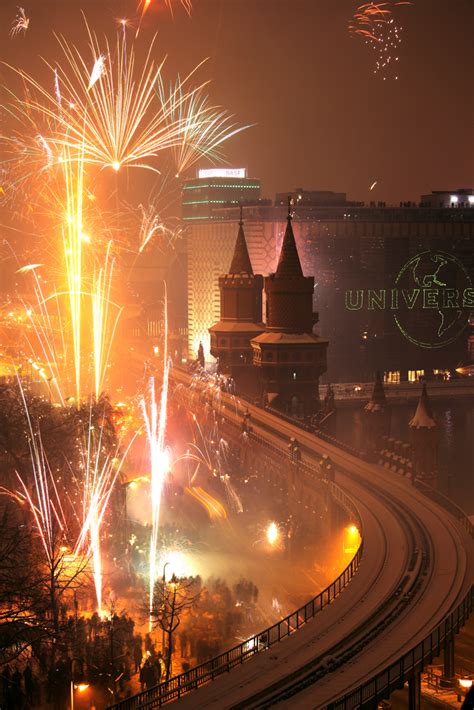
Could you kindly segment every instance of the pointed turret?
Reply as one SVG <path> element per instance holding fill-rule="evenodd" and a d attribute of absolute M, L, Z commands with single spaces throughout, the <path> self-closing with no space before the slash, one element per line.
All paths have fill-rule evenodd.
<path fill-rule="evenodd" d="M 372 395 L 370 400 L 365 407 L 365 411 L 370 412 L 380 411 L 384 410 L 387 404 L 385 393 L 382 381 L 380 372 L 377 371 L 373 390 Z"/>
<path fill-rule="evenodd" d="M 364 420 L 365 449 L 370 459 L 376 461 L 381 453 L 383 438 L 389 435 L 390 429 L 390 410 L 388 406 L 380 372 L 377 371 L 373 390 L 371 398 L 364 408 L 365 415 Z"/>
<path fill-rule="evenodd" d="M 421 480 L 435 487 L 437 486 L 438 470 L 438 446 L 439 430 L 433 416 L 425 384 L 423 383 L 422 391 L 419 400 L 415 414 L 409 423 L 410 431 L 410 437 L 412 449 L 412 462 L 413 480 Z"/>
<path fill-rule="evenodd" d="M 233 377 L 239 393 L 249 396 L 255 396 L 257 389 L 257 374 L 252 365 L 252 349 L 250 343 L 252 338 L 264 331 L 262 320 L 262 295 L 263 277 L 253 272 L 244 233 L 241 207 L 238 233 L 231 265 L 228 273 L 219 277 L 220 301 L 220 321 L 212 326 L 209 330 L 211 337 L 211 354 L 218 360 L 218 373 Z"/>
<path fill-rule="evenodd" d="M 328 342 L 312 332 L 318 316 L 313 311 L 314 277 L 303 275 L 292 226 L 291 198 L 289 198 L 286 230 L 276 271 L 265 278 L 266 306 L 266 328 L 264 333 L 252 339 L 254 365 L 259 369 L 262 392 L 262 402 L 271 402 L 273 407 L 297 417 L 311 417 L 319 408 L 319 376 L 326 371 L 326 351 Z"/>
<path fill-rule="evenodd" d="M 436 427 L 437 425 L 433 418 L 433 415 L 425 383 L 423 383 L 422 390 L 415 414 L 409 423 L 409 426 L 416 429 L 425 428 L 431 429 Z"/>
<path fill-rule="evenodd" d="M 292 227 L 291 198 L 289 198 L 287 221 L 287 225 L 276 272 L 269 275 L 265 280 L 265 289 L 267 297 L 267 330 L 298 334 L 311 334 L 314 325 L 318 319 L 317 314 L 313 313 L 314 278 L 310 276 L 306 277 L 303 274 Z"/>
<path fill-rule="evenodd" d="M 291 199 L 289 196 L 288 201 L 288 207 L 287 224 L 277 267 L 275 274 L 275 279 L 290 278 L 288 279 L 299 278 L 303 278 L 303 273 L 297 249 L 292 227 Z"/>
<path fill-rule="evenodd" d="M 239 228 L 231 265 L 229 270 L 229 274 L 244 274 L 253 275 L 253 271 L 249 255 L 244 232 L 243 227 L 242 208 L 241 206 L 240 213 Z"/>

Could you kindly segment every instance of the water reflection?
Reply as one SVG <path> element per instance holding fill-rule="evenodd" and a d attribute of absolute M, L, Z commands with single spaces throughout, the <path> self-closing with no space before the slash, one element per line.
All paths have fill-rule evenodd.
<path fill-rule="evenodd" d="M 432 402 L 433 414 L 440 428 L 440 484 L 444 493 L 449 493 L 453 500 L 470 515 L 474 515 L 474 403 L 462 400 L 455 402 Z M 363 405 L 355 407 L 340 404 L 337 411 L 337 437 L 358 449 L 364 449 Z M 390 434 L 393 438 L 408 441 L 408 423 L 416 410 L 417 401 L 403 404 L 394 403 L 391 407 Z"/>

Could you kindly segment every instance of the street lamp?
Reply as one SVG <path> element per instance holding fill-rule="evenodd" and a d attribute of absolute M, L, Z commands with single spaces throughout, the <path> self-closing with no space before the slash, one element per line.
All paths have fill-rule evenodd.
<path fill-rule="evenodd" d="M 162 602 L 162 607 L 164 611 L 165 601 L 165 596 L 166 574 L 166 568 L 170 563 L 168 560 L 166 563 L 165 561 L 163 568 L 162 583 L 163 587 Z M 165 631 L 163 627 L 162 628 L 162 650 L 163 658 L 165 655 Z"/>
<path fill-rule="evenodd" d="M 344 529 L 343 534 L 343 554 L 355 554 L 360 544 L 360 534 L 358 529 L 356 525 L 352 524 Z"/>
<path fill-rule="evenodd" d="M 461 690 L 465 697 L 473 685 L 473 680 L 467 676 L 462 676 L 464 677 L 458 678 L 458 689 L 457 698 L 458 702 L 461 702 Z"/>
<path fill-rule="evenodd" d="M 77 689 L 79 693 L 83 693 L 89 686 L 89 684 L 83 681 L 84 676 L 83 665 L 83 659 L 74 657 L 71 660 L 71 666 L 70 670 L 71 676 L 71 686 L 70 690 L 71 702 L 71 710 L 74 710 L 74 690 Z M 74 684 L 74 663 L 80 663 L 81 670 L 80 673 L 81 682 Z"/>

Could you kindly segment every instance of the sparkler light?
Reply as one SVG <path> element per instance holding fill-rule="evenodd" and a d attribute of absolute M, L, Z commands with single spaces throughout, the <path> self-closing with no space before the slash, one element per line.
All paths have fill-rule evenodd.
<path fill-rule="evenodd" d="M 159 410 L 156 402 L 155 385 L 154 377 L 150 378 L 148 396 L 148 405 L 144 397 L 141 401 L 141 405 L 150 449 L 151 471 L 150 488 L 151 486 L 152 520 L 149 557 L 149 608 L 150 612 L 149 623 L 150 632 L 152 628 L 152 618 L 154 591 L 155 584 L 157 577 L 157 553 L 161 499 L 164 480 L 170 465 L 170 451 L 165 445 L 165 434 L 166 430 L 170 363 L 168 357 L 168 328 L 166 294 L 165 295 L 164 318 L 163 373 L 163 377 Z"/>
<path fill-rule="evenodd" d="M 96 60 L 93 67 L 89 82 L 88 89 L 89 91 L 105 72 L 105 59 L 103 55 L 100 55 Z"/>

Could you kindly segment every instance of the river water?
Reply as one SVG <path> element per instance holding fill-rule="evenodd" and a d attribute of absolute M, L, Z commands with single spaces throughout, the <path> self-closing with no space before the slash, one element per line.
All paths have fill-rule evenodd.
<path fill-rule="evenodd" d="M 469 515 L 474 515 L 474 402 L 472 397 L 445 402 L 432 402 L 433 414 L 440 428 L 439 449 L 440 475 L 440 487 L 442 492 L 449 495 Z M 347 406 L 341 404 L 337 410 L 336 437 L 358 449 L 363 449 L 364 430 L 363 425 L 363 406 Z M 402 441 L 409 441 L 408 422 L 415 412 L 417 402 L 391 405 L 391 436 Z"/>

